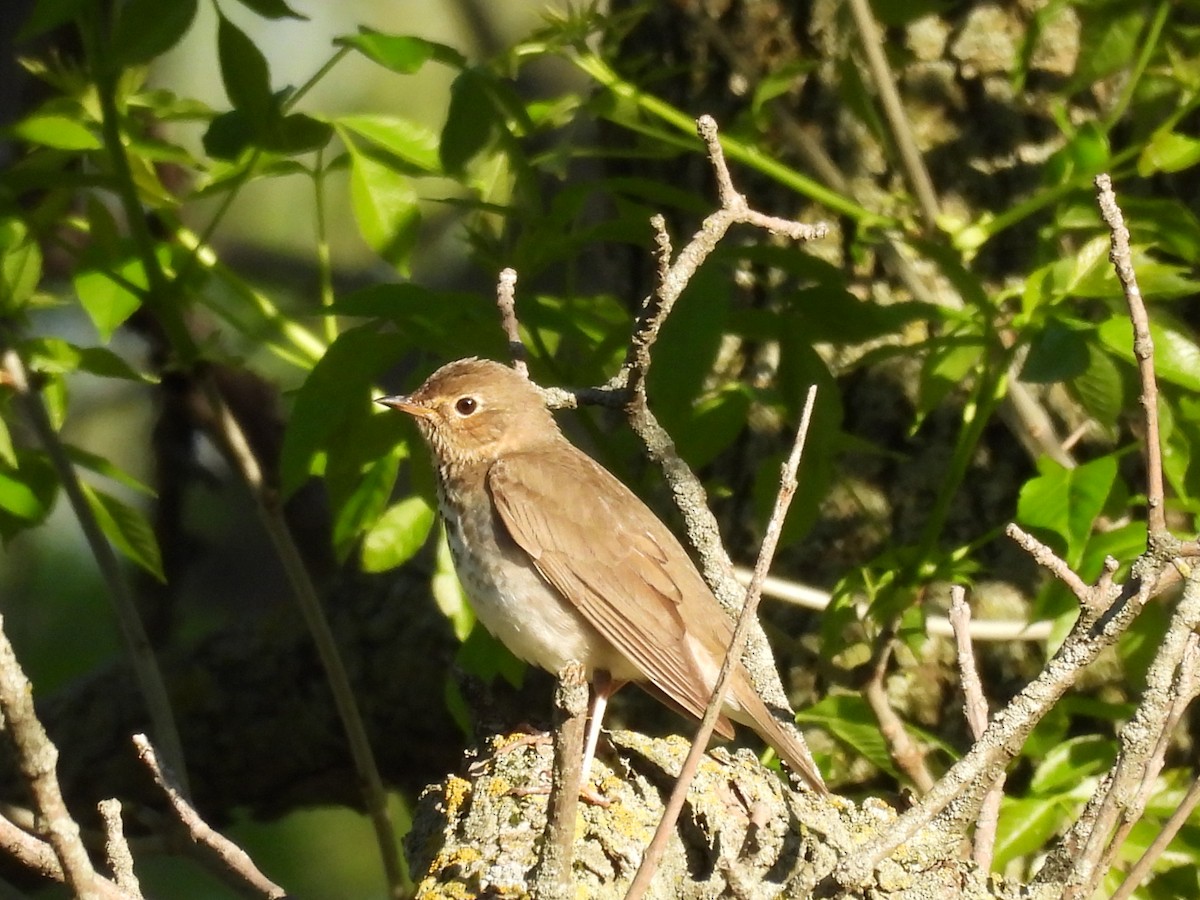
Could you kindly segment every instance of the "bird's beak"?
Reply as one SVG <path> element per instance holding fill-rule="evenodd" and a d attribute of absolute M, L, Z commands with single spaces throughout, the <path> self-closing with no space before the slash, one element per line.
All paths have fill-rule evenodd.
<path fill-rule="evenodd" d="M 430 418 L 433 414 L 433 410 L 428 407 L 415 403 L 408 395 L 394 395 L 377 398 L 375 402 L 391 409 L 397 410 L 419 418 Z"/>

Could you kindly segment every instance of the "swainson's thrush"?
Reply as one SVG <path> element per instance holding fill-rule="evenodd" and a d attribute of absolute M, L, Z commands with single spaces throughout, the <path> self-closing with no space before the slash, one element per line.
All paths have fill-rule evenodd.
<path fill-rule="evenodd" d="M 557 674 L 570 660 L 582 664 L 595 691 L 585 758 L 585 779 L 608 696 L 627 681 L 636 682 L 696 719 L 702 716 L 732 636 L 733 626 L 674 534 L 622 482 L 565 439 L 535 387 L 519 372 L 492 361 L 470 358 L 443 365 L 410 395 L 380 398 L 380 404 L 413 415 L 436 463 L 440 507 L 458 575 L 483 625 L 518 657 Z M 732 719 L 754 728 L 815 791 L 827 791 L 798 735 L 775 720 L 740 663 L 734 669 L 717 734 L 733 737 Z"/>

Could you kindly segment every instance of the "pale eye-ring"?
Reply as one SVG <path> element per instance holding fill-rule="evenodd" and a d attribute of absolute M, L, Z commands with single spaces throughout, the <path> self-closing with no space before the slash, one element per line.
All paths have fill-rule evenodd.
<path fill-rule="evenodd" d="M 464 417 L 471 415 L 478 409 L 478 401 L 474 398 L 469 396 L 465 396 L 458 399 L 455 404 L 455 409 L 458 414 Z"/>

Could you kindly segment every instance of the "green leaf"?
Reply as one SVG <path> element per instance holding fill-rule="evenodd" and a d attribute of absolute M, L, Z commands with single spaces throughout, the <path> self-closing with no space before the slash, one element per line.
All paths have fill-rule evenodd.
<path fill-rule="evenodd" d="M 281 117 L 273 116 L 268 119 L 260 133 L 257 143 L 264 149 L 280 154 L 291 155 L 314 151 L 326 145 L 332 137 L 334 132 L 330 124 L 303 113 L 294 113 Z"/>
<path fill-rule="evenodd" d="M 1143 178 L 1159 172 L 1173 173 L 1189 168 L 1200 162 L 1200 140 L 1166 130 L 1156 132 L 1144 146 L 1137 162 L 1137 171 Z"/>
<path fill-rule="evenodd" d="M 452 84 L 450 102 L 446 120 L 440 137 L 439 154 L 443 170 L 452 175 L 461 175 L 469 162 L 491 144 L 499 132 L 499 123 L 494 103 L 486 85 L 487 76 L 475 69 L 463 69 Z"/>
<path fill-rule="evenodd" d="M 1002 801 L 1000 818 L 998 822 L 993 869 L 1000 872 L 1014 859 L 1031 855 L 1043 849 L 1065 821 L 1068 814 L 1078 805 L 1063 798 L 1037 798 L 1018 800 L 1005 797 Z"/>
<path fill-rule="evenodd" d="M 13 128 L 13 134 L 29 143 L 74 152 L 99 149 L 103 146 L 100 138 L 85 124 L 78 119 L 60 114 L 36 113 L 18 122 Z"/>
<path fill-rule="evenodd" d="M 11 433 L 5 420 L 0 417 L 0 467 L 16 468 L 18 464 L 15 447 L 13 443 Z"/>
<path fill-rule="evenodd" d="M 249 37 L 224 16 L 219 13 L 218 38 L 218 53 L 223 84 L 228 98 L 235 109 L 241 110 L 251 117 L 251 121 L 263 121 L 277 113 L 275 102 L 271 91 L 269 69 L 266 59 Z"/>
<path fill-rule="evenodd" d="M 20 220 L 14 218 L 0 219 L 0 312 L 6 316 L 14 314 L 23 308 L 36 289 L 41 279 L 42 257 L 38 244 L 29 237 L 26 227 Z"/>
<path fill-rule="evenodd" d="M 395 322 L 398 333 L 393 337 L 396 359 L 405 348 L 427 348 L 433 346 L 451 356 L 483 355 L 499 359 L 507 349 L 503 335 L 497 327 L 497 312 L 493 301 L 479 294 L 433 290 L 411 283 L 374 285 L 352 293 L 334 304 L 330 312 L 337 315 L 370 317 Z"/>
<path fill-rule="evenodd" d="M 242 5 L 263 17 L 274 20 L 285 18 L 290 18 L 307 21 L 309 17 L 293 10 L 282 0 L 238 0 Z"/>
<path fill-rule="evenodd" d="M 1073 469 L 1067 469 L 1045 457 L 1038 459 L 1039 476 L 1027 481 L 1020 491 L 1017 514 L 1022 523 L 1031 527 L 1048 529 L 1063 538 L 1067 546 L 1066 561 L 1076 566 L 1094 524 L 1113 489 L 1117 474 L 1117 456 L 1111 453 Z"/>
<path fill-rule="evenodd" d="M 1119 10 L 1111 7 L 1101 13 L 1083 17 L 1083 29 L 1079 39 L 1079 46 L 1088 49 L 1079 56 L 1072 82 L 1080 87 L 1093 84 L 1131 64 L 1138 47 L 1138 40 L 1145 26 L 1145 13 L 1140 9 Z"/>
<path fill-rule="evenodd" d="M 1083 374 L 1089 366 L 1089 354 L 1087 341 L 1081 333 L 1052 318 L 1040 332 L 1035 335 L 1019 377 L 1024 382 L 1045 384 L 1064 381 Z"/>
<path fill-rule="evenodd" d="M 1194 392 L 1200 392 L 1200 349 L 1191 337 L 1191 329 L 1176 323 L 1162 315 L 1150 321 L 1149 329 L 1154 348 L 1154 359 L 1155 371 L 1159 378 L 1171 382 Z M 1127 317 L 1115 316 L 1100 324 L 1098 331 L 1101 341 L 1118 355 L 1130 362 L 1134 362 L 1132 325 Z"/>
<path fill-rule="evenodd" d="M 1111 738 L 1097 734 L 1091 734 L 1068 739 L 1051 748 L 1037 765 L 1030 787 L 1032 793 L 1044 795 L 1070 791 L 1078 787 L 1082 781 L 1107 769 L 1112 764 L 1116 748 Z"/>
<path fill-rule="evenodd" d="M 77 271 L 73 280 L 75 291 L 82 305 L 94 324 L 102 341 L 108 342 L 117 328 L 122 324 L 140 307 L 142 294 L 133 292 L 130 287 L 136 288 L 143 292 L 148 288 L 148 282 L 140 259 L 130 257 L 107 267 L 83 268 Z"/>
<path fill-rule="evenodd" d="M 432 131 L 424 126 L 396 116 L 362 114 L 342 116 L 336 119 L 336 125 L 351 131 L 387 152 L 395 160 L 412 167 L 414 174 L 437 174 L 441 172 L 438 154 L 438 138 Z"/>
<path fill-rule="evenodd" d="M 71 21 L 83 11 L 84 7 L 91 4 L 94 0 L 39 0 L 33 6 L 30 15 L 22 25 L 16 37 L 16 43 L 21 44 L 61 26 Z"/>
<path fill-rule="evenodd" d="M 796 722 L 804 724 L 815 724 L 823 727 L 854 752 L 860 754 L 882 771 L 898 777 L 894 763 L 888 751 L 888 746 L 880 731 L 878 722 L 865 700 L 860 696 L 838 694 L 828 696 L 813 706 L 797 715 Z"/>
<path fill-rule="evenodd" d="M 121 68 L 141 65 L 164 53 L 179 42 L 190 27 L 197 10 L 197 0 L 170 0 L 164 3 L 159 0 L 127 0 L 118 6 L 119 12 L 112 39 L 112 50 L 115 61 Z"/>
<path fill-rule="evenodd" d="M 0 539 L 5 541 L 29 527 L 43 521 L 53 507 L 59 485 L 57 474 L 49 461 L 43 454 L 32 451 L 16 450 L 15 455 L 16 465 L 0 464 Z"/>
<path fill-rule="evenodd" d="M 678 453 L 695 469 L 704 466 L 730 445 L 746 425 L 746 419 L 754 394 L 747 386 L 735 382 L 724 386 L 714 394 L 700 399 L 671 431 Z"/>
<path fill-rule="evenodd" d="M 473 633 L 483 630 L 476 627 L 476 617 L 463 588 L 457 576 L 443 527 L 439 527 L 435 561 L 435 570 L 431 585 L 433 596 L 440 610 L 450 622 L 459 641 L 466 641 Z"/>
<path fill-rule="evenodd" d="M 64 444 L 67 455 L 74 464 L 107 478 L 128 488 L 150 497 L 158 496 L 156 491 L 105 458 L 70 444 Z"/>
<path fill-rule="evenodd" d="M 387 261 L 403 273 L 407 272 L 410 253 L 415 245 L 420 222 L 420 213 L 415 192 L 409 177 L 361 152 L 351 149 L 351 196 L 354 213 L 363 237 L 369 246 Z"/>
<path fill-rule="evenodd" d="M 1099 347 L 1088 344 L 1088 364 L 1086 370 L 1071 381 L 1070 386 L 1091 417 L 1106 427 L 1112 429 L 1125 404 L 1125 386 L 1116 362 Z"/>
<path fill-rule="evenodd" d="M 346 428 L 331 436 L 326 442 L 325 484 L 333 521 L 333 545 L 338 558 L 344 561 L 364 530 L 374 524 L 387 506 L 396 480 L 400 460 L 408 455 L 406 417 L 376 407 L 371 413 L 352 418 Z"/>
<path fill-rule="evenodd" d="M 456 50 L 446 45 L 413 36 L 387 34 L 363 27 L 359 34 L 339 37 L 335 40 L 336 44 L 352 47 L 376 63 L 400 74 L 414 74 L 431 59 L 459 68 L 466 66 L 466 59 Z"/>
<path fill-rule="evenodd" d="M 78 371 L 85 371 L 98 376 L 137 381 L 152 381 L 152 379 L 137 372 L 122 358 L 110 350 L 99 347 L 80 347 L 58 338 L 35 338 L 24 343 L 23 348 L 30 361 L 31 368 L 43 373 L 68 373 Z"/>
<path fill-rule="evenodd" d="M 337 435 L 351 432 L 362 418 L 375 414 L 371 388 L 382 373 L 398 359 L 398 342 L 394 336 L 379 334 L 377 325 L 371 324 L 346 331 L 332 344 L 310 373 L 296 395 L 295 402 L 285 433 L 280 463 L 281 486 L 285 496 L 290 495 L 314 472 L 318 458 Z"/>
<path fill-rule="evenodd" d="M 412 496 L 398 502 L 390 507 L 366 533 L 363 540 L 361 557 L 363 570 L 367 572 L 383 572 L 394 568 L 406 562 L 419 551 L 426 541 L 436 519 L 436 510 L 422 497 Z"/>
<path fill-rule="evenodd" d="M 164 584 L 166 580 L 163 570 L 161 555 L 154 532 L 143 513 L 120 500 L 85 483 L 81 482 L 86 497 L 99 526 L 107 538 L 119 552 Z"/>

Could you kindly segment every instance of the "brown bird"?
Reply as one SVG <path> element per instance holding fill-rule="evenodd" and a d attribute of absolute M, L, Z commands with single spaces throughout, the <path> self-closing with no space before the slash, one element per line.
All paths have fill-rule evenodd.
<path fill-rule="evenodd" d="M 586 778 L 608 697 L 627 681 L 636 682 L 696 719 L 702 716 L 732 636 L 734 626 L 673 534 L 632 491 L 563 436 L 535 386 L 520 373 L 493 361 L 470 358 L 452 362 L 435 371 L 412 395 L 384 397 L 377 402 L 413 416 L 436 464 L 439 504 L 457 572 L 482 624 L 519 658 L 557 674 L 568 661 L 582 664 L 595 690 L 583 771 Z M 798 734 L 777 721 L 755 690 L 741 663 L 735 667 L 716 733 L 729 739 L 734 735 L 729 719 L 751 726 L 816 792 L 828 792 Z"/>

